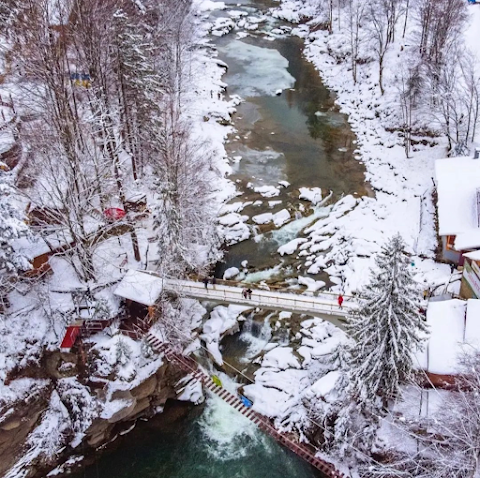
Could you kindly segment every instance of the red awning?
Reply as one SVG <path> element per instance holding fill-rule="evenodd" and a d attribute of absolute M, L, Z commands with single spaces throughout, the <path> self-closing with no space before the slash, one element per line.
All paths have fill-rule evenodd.
<path fill-rule="evenodd" d="M 60 348 L 71 348 L 75 343 L 80 331 L 80 326 L 74 325 L 72 326 L 68 326 L 66 331 L 62 342 Z"/>

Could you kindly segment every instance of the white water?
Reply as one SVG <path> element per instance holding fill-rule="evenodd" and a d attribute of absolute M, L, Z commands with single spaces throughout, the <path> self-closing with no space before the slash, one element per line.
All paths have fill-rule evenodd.
<path fill-rule="evenodd" d="M 244 325 L 239 339 L 248 344 L 247 350 L 241 360 L 241 362 L 248 363 L 262 351 L 268 344 L 272 336 L 272 330 L 270 324 L 270 320 L 273 314 L 269 314 L 265 318 L 262 326 L 259 330 L 255 330 L 257 324 L 254 325 L 253 316 L 248 317 Z"/>
<path fill-rule="evenodd" d="M 278 263 L 275 267 L 268 269 L 251 273 L 244 277 L 243 281 L 247 283 L 257 283 L 266 280 L 270 279 L 282 273 L 282 265 Z"/>
<path fill-rule="evenodd" d="M 295 220 L 276 230 L 272 231 L 271 239 L 276 242 L 279 246 L 283 245 L 296 238 L 302 230 L 310 225 L 319 218 L 327 217 L 330 211 L 330 207 L 316 207 L 312 215 Z"/>
<path fill-rule="evenodd" d="M 207 398 L 205 411 L 199 421 L 202 433 L 206 440 L 205 445 L 209 454 L 215 459 L 223 461 L 234 460 L 247 456 L 253 451 L 255 447 L 261 444 L 269 449 L 269 444 L 262 433 L 252 422 L 230 406 L 220 398 L 210 393 Z M 222 382 L 224 388 L 235 394 L 239 385 L 226 375 L 220 372 L 218 375 Z"/>

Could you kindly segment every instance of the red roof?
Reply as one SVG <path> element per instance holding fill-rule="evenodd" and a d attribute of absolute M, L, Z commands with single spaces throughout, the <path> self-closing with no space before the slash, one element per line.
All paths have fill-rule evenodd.
<path fill-rule="evenodd" d="M 71 348 L 75 343 L 77 337 L 78 337 L 80 330 L 80 325 L 74 325 L 72 326 L 68 326 L 66 331 L 62 342 L 60 348 Z"/>
<path fill-rule="evenodd" d="M 104 211 L 105 216 L 109 219 L 112 220 L 119 220 L 123 218 L 126 214 L 125 210 L 118 208 L 109 208 Z"/>

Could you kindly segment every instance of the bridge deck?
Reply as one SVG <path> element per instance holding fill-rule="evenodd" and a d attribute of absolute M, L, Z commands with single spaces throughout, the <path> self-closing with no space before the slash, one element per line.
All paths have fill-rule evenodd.
<path fill-rule="evenodd" d="M 209 300 L 222 303 L 242 305 L 304 314 L 326 316 L 325 318 L 338 326 L 355 304 L 352 300 L 346 299 L 340 308 L 335 298 L 309 296 L 291 293 L 254 289 L 250 300 L 244 298 L 240 287 L 216 284 L 214 288 L 210 283 L 207 290 L 202 282 L 171 279 L 164 279 L 163 284 L 164 291 L 202 300 Z"/>

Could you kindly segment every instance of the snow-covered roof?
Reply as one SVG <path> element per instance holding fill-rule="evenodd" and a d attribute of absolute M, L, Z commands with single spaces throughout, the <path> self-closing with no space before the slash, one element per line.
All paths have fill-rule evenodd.
<path fill-rule="evenodd" d="M 417 355 L 419 366 L 425 370 L 437 374 L 454 375 L 459 373 L 459 362 L 464 354 L 472 351 L 471 346 L 480 348 L 480 299 L 471 299 L 467 301 L 455 299 L 442 301 L 430 302 L 427 311 L 427 322 L 430 328 L 430 335 L 427 347 Z M 469 344 L 468 348 L 465 344 Z"/>
<path fill-rule="evenodd" d="M 26 257 L 27 259 L 32 260 L 44 254 L 48 253 L 51 249 L 43 239 L 39 237 L 34 237 L 30 238 L 26 237 L 21 237 L 21 238 L 14 240 L 12 244 L 13 249 L 19 254 Z"/>
<path fill-rule="evenodd" d="M 163 288 L 163 280 L 160 278 L 149 273 L 135 270 L 129 270 L 124 277 L 115 290 L 114 294 L 120 297 L 148 306 L 154 305 L 159 298 Z"/>
<path fill-rule="evenodd" d="M 439 232 L 441 236 L 448 235 L 457 235 L 457 240 L 455 244 L 456 249 L 460 250 L 463 248 L 480 247 L 479 211 L 477 209 L 477 191 L 480 187 L 480 160 L 464 157 L 442 159 L 435 161 L 435 170 L 437 183 L 438 201 Z"/>
<path fill-rule="evenodd" d="M 479 248 L 480 246 L 480 229 L 470 229 L 461 233 L 456 236 L 454 246 L 456 250 L 461 251 L 470 249 Z"/>
<path fill-rule="evenodd" d="M 463 256 L 475 261 L 480 261 L 480 250 L 475 250 L 475 251 L 464 253 Z"/>

